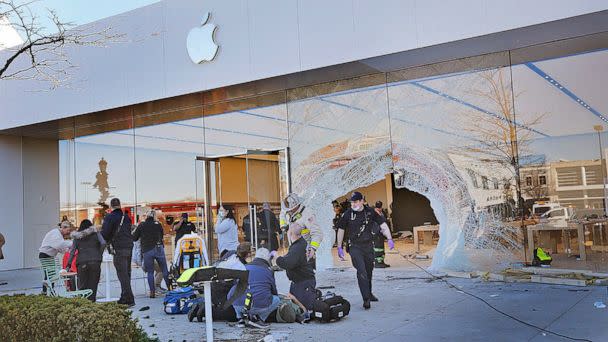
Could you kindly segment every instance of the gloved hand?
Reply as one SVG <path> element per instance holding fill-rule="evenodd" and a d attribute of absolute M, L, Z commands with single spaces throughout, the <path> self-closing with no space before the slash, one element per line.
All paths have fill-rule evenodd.
<path fill-rule="evenodd" d="M 271 260 L 276 258 L 278 254 L 278 252 L 276 251 L 271 251 L 270 254 L 270 258 Z"/>
<path fill-rule="evenodd" d="M 310 247 L 309 247 L 307 251 L 306 257 L 307 255 L 307 260 L 309 260 L 313 258 L 315 258 L 316 254 L 316 250 L 314 248 Z"/>
<path fill-rule="evenodd" d="M 389 240 L 388 241 L 388 245 L 390 250 L 393 250 L 395 246 L 394 243 L 395 242 L 391 239 Z"/>
<path fill-rule="evenodd" d="M 338 254 L 339 258 L 343 261 L 345 261 L 345 256 L 343 248 L 341 247 L 342 246 L 338 247 Z"/>

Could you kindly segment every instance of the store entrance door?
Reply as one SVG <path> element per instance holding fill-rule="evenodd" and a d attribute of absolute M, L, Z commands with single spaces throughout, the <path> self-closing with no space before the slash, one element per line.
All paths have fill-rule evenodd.
<path fill-rule="evenodd" d="M 278 226 L 278 218 L 280 210 L 280 202 L 290 190 L 290 183 L 288 149 L 270 151 L 258 150 L 249 150 L 246 154 L 211 157 L 196 157 L 197 191 L 197 222 L 199 231 L 206 242 L 210 260 L 218 260 L 219 253 L 215 229 L 217 214 L 217 210 L 221 207 L 232 209 L 239 231 L 239 242 L 247 241 L 251 243 L 252 251 L 263 246 L 272 249 L 279 249 L 283 244 L 283 239 Z"/>

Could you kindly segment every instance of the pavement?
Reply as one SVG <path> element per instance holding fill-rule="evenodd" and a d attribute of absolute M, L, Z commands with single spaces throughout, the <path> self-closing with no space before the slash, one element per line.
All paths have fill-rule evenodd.
<path fill-rule="evenodd" d="M 349 316 L 340 321 L 332 323 L 282 324 L 275 323 L 265 330 L 236 327 L 234 323 L 214 322 L 215 339 L 225 341 L 253 341 L 265 339 L 269 341 L 325 341 L 336 339 L 352 342 L 357 341 L 571 341 L 550 332 L 578 339 L 594 341 L 608 341 L 608 308 L 600 309 L 594 307 L 594 301 L 608 302 L 608 288 L 596 286 L 580 287 L 526 283 L 485 282 L 479 278 L 470 279 L 454 278 L 434 278 L 397 254 L 389 254 L 386 261 L 395 267 L 374 270 L 373 292 L 380 300 L 369 310 L 364 310 L 356 282 L 356 274 L 349 262 L 338 262 L 338 267 L 318 272 L 317 287 L 334 287 L 326 290 L 342 295 L 350 301 L 352 308 Z M 162 341 L 205 341 L 205 323 L 190 323 L 185 315 L 166 315 L 162 310 L 162 298 L 151 299 L 146 296 L 142 271 L 136 267 L 133 272 L 133 284 L 137 305 L 131 309 L 149 335 L 158 337 Z M 0 295 L 15 293 L 40 293 L 40 269 L 26 269 L 0 272 L 0 283 L 9 282 L 0 286 Z M 284 272 L 278 272 L 276 276 L 279 293 L 285 293 L 290 286 Z M 110 283 L 113 294 L 118 294 L 119 286 L 115 280 Z M 415 263 L 424 268 L 429 267 L 429 260 L 416 260 Z M 99 298 L 104 296 L 104 274 L 102 274 Z M 151 309 L 139 311 L 147 305 Z M 111 279 L 116 279 L 111 268 Z"/>

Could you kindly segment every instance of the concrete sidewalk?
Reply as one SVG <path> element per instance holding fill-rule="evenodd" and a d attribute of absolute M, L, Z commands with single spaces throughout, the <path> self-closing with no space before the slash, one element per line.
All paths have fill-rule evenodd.
<path fill-rule="evenodd" d="M 367 311 L 363 310 L 354 270 L 348 266 L 318 273 L 318 286 L 334 286 L 330 290 L 342 295 L 351 301 L 352 309 L 350 315 L 341 321 L 327 324 L 314 322 L 306 324 L 274 324 L 266 331 L 238 328 L 232 323 L 214 322 L 216 340 L 259 340 L 271 334 L 275 340 L 302 341 L 325 341 L 335 339 L 351 341 L 562 341 L 568 340 L 518 322 L 497 312 L 480 301 L 464 293 L 460 289 L 478 296 L 504 312 L 526 322 L 567 336 L 595 341 L 608 341 L 608 309 L 597 309 L 592 304 L 597 301 L 608 301 L 606 287 L 578 287 L 525 283 L 484 282 L 479 279 L 446 278 L 454 287 L 441 280 L 433 280 L 429 275 L 412 265 L 374 270 L 374 293 L 381 299 Z M 163 341 L 203 341 L 205 334 L 205 323 L 190 323 L 185 315 L 168 316 L 162 312 L 162 298 L 150 299 L 146 297 L 142 271 L 135 268 L 133 284 L 136 294 L 136 305 L 133 309 L 134 316 L 139 318 L 141 325 L 150 335 L 157 336 Z M 9 281 L 7 285 L 0 286 L 0 295 L 18 292 L 38 293 L 40 273 L 37 269 L 0 272 L 0 281 Z M 284 293 L 288 290 L 289 284 L 283 271 L 276 274 L 279 292 Z M 118 283 L 113 281 L 113 293 L 118 294 Z M 139 311 L 143 306 L 150 306 L 149 310 Z M 103 298 L 103 280 L 99 287 Z"/>

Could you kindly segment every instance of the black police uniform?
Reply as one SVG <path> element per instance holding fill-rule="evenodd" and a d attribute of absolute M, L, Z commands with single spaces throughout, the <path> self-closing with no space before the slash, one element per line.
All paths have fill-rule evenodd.
<path fill-rule="evenodd" d="M 337 223 L 337 228 L 345 230 L 345 235 L 348 239 L 348 253 L 350 254 L 353 266 L 357 271 L 357 276 L 358 284 L 363 300 L 366 301 L 371 300 L 372 288 L 372 273 L 374 265 L 374 255 L 373 242 L 375 234 L 380 234 L 380 232 L 372 232 L 375 222 L 377 227 L 386 222 L 384 218 L 376 213 L 372 208 L 365 206 L 363 210 L 359 211 L 354 211 L 353 209 L 349 209 L 345 212 Z"/>

